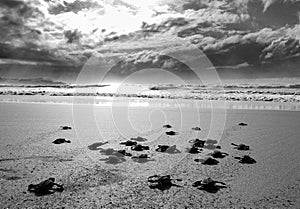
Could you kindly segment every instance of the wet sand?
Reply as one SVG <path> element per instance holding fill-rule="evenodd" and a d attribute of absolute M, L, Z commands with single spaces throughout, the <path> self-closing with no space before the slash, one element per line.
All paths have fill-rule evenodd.
<path fill-rule="evenodd" d="M 1 124 L 0 180 L 1 188 L 0 203 L 3 208 L 300 208 L 300 167 L 299 142 L 300 132 L 299 125 L 300 111 L 230 109 L 226 111 L 217 108 L 212 112 L 210 108 L 172 105 L 163 107 L 136 105 L 129 108 L 119 105 L 112 109 L 104 106 L 97 106 L 90 111 L 91 106 L 82 105 L 77 107 L 66 105 L 31 103 L 0 103 Z M 192 146 L 189 141 L 196 138 L 207 139 L 208 135 L 221 136 L 220 145 L 229 156 L 219 159 L 220 163 L 214 166 L 204 165 L 193 160 L 205 158 L 213 150 L 205 149 L 200 154 L 190 154 L 185 150 Z M 37 183 L 53 176 L 57 182 L 64 185 L 64 192 L 43 196 L 37 196 L 27 191 L 27 185 Z M 149 188 L 146 177 L 156 174 L 169 175 L 183 180 L 163 191 Z M 206 176 L 226 183 L 227 187 L 212 193 L 201 190 L 191 186 L 195 181 L 202 180 Z M 140 136 L 148 140 L 139 143 L 149 146 L 150 150 L 136 152 L 118 143 Z M 108 149 L 124 149 L 136 156 L 143 153 L 150 155 L 149 161 L 135 161 L 129 157 L 116 158 Z M 156 152 L 157 144 L 176 145 L 180 153 L 173 154 Z M 240 164 L 234 157 L 248 154 L 256 160 L 256 164 Z M 250 151 L 238 151 L 231 146 L 231 142 L 251 145 Z M 163 125 L 168 123 L 174 126 L 170 129 L 179 133 L 174 136 L 168 136 Z M 71 140 L 71 143 L 56 145 L 51 142 L 61 137 Z M 60 130 L 60 125 L 70 125 L 72 130 Z M 191 130 L 196 126 L 201 127 L 201 131 Z M 225 116 L 226 122 L 223 131 L 222 120 Z M 240 122 L 248 123 L 248 126 L 238 126 Z M 199 115 L 195 115 L 195 110 L 199 110 Z M 211 129 L 211 124 L 217 127 Z M 91 111 L 95 117 L 90 116 Z M 101 145 L 105 141 L 109 142 Z"/>

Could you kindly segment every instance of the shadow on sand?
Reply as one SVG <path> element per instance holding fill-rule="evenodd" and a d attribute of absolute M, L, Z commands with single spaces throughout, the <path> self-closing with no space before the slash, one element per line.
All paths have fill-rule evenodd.
<path fill-rule="evenodd" d="M 182 186 L 172 183 L 171 184 L 167 184 L 154 186 L 148 186 L 152 189 L 158 189 L 163 192 L 164 191 L 171 189 L 171 187 L 182 187 Z"/>
<path fill-rule="evenodd" d="M 100 159 L 100 161 L 103 161 L 107 164 L 119 164 L 125 162 L 126 160 L 124 157 L 110 156 L 109 157 L 104 159 Z"/>
<path fill-rule="evenodd" d="M 161 176 L 159 175 L 155 175 L 148 177 L 149 188 L 150 187 L 152 189 L 158 189 L 163 192 L 163 191 L 168 190 L 172 187 L 182 187 L 182 186 L 175 184 L 171 181 L 175 180 L 178 181 L 183 181 L 180 179 L 171 179 L 170 175 Z"/>
<path fill-rule="evenodd" d="M 104 159 L 100 159 L 100 161 L 103 161 L 108 164 L 117 164 L 122 163 L 126 161 L 125 156 L 125 155 L 116 150 L 115 150 L 111 148 L 106 149 L 100 148 L 99 149 L 101 154 L 109 156 L 109 157 Z"/>
<path fill-rule="evenodd" d="M 139 136 L 135 138 L 131 138 L 132 141 L 143 142 L 147 141 L 149 139 L 147 139 Z"/>
<path fill-rule="evenodd" d="M 109 142 L 98 142 L 94 143 L 88 146 L 88 150 L 89 149 L 94 151 L 95 150 L 101 150 L 101 148 L 99 148 L 99 147 L 104 145 L 108 143 Z"/>
<path fill-rule="evenodd" d="M 219 190 L 223 188 L 227 188 L 226 184 L 223 182 L 218 181 L 214 181 L 207 183 L 203 183 L 203 181 L 198 181 L 194 182 L 192 186 L 197 188 L 197 189 L 205 191 L 209 193 L 217 193 Z"/>
<path fill-rule="evenodd" d="M 146 163 L 152 161 L 156 161 L 153 159 L 149 159 L 149 157 L 143 158 L 145 157 L 132 157 L 132 159 L 134 162 L 141 163 Z"/>
<path fill-rule="evenodd" d="M 200 187 L 197 189 L 205 191 L 209 193 L 217 193 L 220 189 L 224 188 L 228 188 L 225 186 L 220 185 L 216 185 L 212 187 L 207 187 L 209 188 L 205 187 Z"/>

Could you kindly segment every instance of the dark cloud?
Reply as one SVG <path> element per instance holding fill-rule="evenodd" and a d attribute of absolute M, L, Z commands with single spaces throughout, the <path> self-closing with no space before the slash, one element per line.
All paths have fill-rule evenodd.
<path fill-rule="evenodd" d="M 45 6 L 42 2 L 34 0 L 30 1 L 0 0 L 0 28 L 1 26 L 0 35 L 0 59 L 20 60 L 37 62 L 38 67 L 47 62 L 54 66 L 59 65 L 68 65 L 74 61 L 66 56 L 64 56 L 62 52 L 54 45 L 57 41 L 52 39 L 51 33 L 56 30 L 54 24 L 47 19 L 48 14 Z M 11 65 L 19 69 L 19 64 L 13 64 Z M 48 33 L 44 31 L 48 30 Z M 49 40 L 52 43 L 48 43 Z"/>
<path fill-rule="evenodd" d="M 153 51 L 152 51 L 147 50 L 136 53 L 134 53 L 123 56 L 120 62 L 119 62 L 114 66 L 112 68 L 110 72 L 110 73 L 119 74 L 126 76 L 139 71 L 141 70 L 154 68 L 161 69 L 172 72 L 176 75 L 180 76 L 180 74 L 184 73 L 189 74 L 193 74 L 189 67 L 182 63 L 178 60 L 162 53 L 155 52 Z"/>
<path fill-rule="evenodd" d="M 250 65 L 258 65 L 275 62 L 280 62 L 292 58 L 300 57 L 299 48 L 300 50 L 299 40 L 294 37 L 289 35 L 287 31 L 291 30 L 286 28 L 282 28 L 277 30 L 267 29 L 263 29 L 257 32 L 240 35 L 231 36 L 227 38 L 209 45 L 202 47 L 200 43 L 199 46 L 207 55 L 215 66 L 234 66 L 239 64 L 246 63 Z"/>
<path fill-rule="evenodd" d="M 173 28 L 174 27 L 181 27 L 187 25 L 188 25 L 189 22 L 190 21 L 182 17 L 179 17 L 175 18 L 169 18 L 161 23 L 159 24 L 154 24 L 156 23 L 150 24 L 143 22 L 142 27 L 142 31 L 145 33 L 150 33 L 165 32 Z"/>
<path fill-rule="evenodd" d="M 198 10 L 207 8 L 208 6 L 200 1 L 199 1 L 192 0 L 188 2 L 183 4 L 182 7 L 183 10 L 187 10 L 189 9 L 198 11 L 196 10 Z"/>
<path fill-rule="evenodd" d="M 281 62 L 285 60 L 298 57 L 299 59 L 300 57 L 300 45 L 299 40 L 293 39 L 282 38 L 282 39 L 277 40 L 268 45 L 266 48 L 265 47 L 261 56 L 264 60 L 266 62 L 272 63 Z"/>
<path fill-rule="evenodd" d="M 228 43 L 224 44 L 221 48 L 217 49 L 209 49 L 204 52 L 215 66 L 233 66 L 244 63 L 247 63 L 251 65 L 257 65 L 261 64 L 261 61 L 260 56 L 264 48 L 264 46 L 258 43 L 249 41 L 251 42 L 241 43 Z"/>
<path fill-rule="evenodd" d="M 19 0 L 0 0 L 0 59 L 25 60 L 42 64 L 47 62 L 61 70 L 60 66 L 81 66 L 93 52 L 100 52 L 104 57 L 120 53 L 125 58 L 115 66 L 113 71 L 125 74 L 145 68 L 163 68 L 169 70 L 184 71 L 188 68 L 180 62 L 158 53 L 158 48 L 176 50 L 175 44 L 170 45 L 159 36 L 177 37 L 186 42 L 191 43 L 203 51 L 215 66 L 225 69 L 246 69 L 255 68 L 260 70 L 267 69 L 279 63 L 287 63 L 287 67 L 296 65 L 300 56 L 300 26 L 299 21 L 300 1 L 296 0 L 232 0 L 219 1 L 215 0 L 162 0 L 164 2 L 152 11 L 144 10 L 140 12 L 138 6 L 127 3 L 121 0 L 117 0 L 105 10 L 105 2 L 80 0 L 57 1 L 51 0 L 40 1 L 36 0 L 27 1 Z M 127 23 L 131 28 L 123 27 Z M 132 26 L 130 21 L 136 21 Z M 19 64 L 13 65 L 19 69 Z M 49 65 L 43 69 L 50 69 Z M 109 27 L 110 23 L 115 25 Z"/>
<path fill-rule="evenodd" d="M 38 9 L 28 4 L 23 1 L 1 1 L 0 4 L 1 5 L 0 12 L 3 14 L 0 18 L 0 28 L 1 26 L 0 35 L 1 39 L 0 40 L 1 49 L 0 53 L 1 57 L 0 58 L 8 58 L 19 57 L 23 52 L 26 59 L 26 53 L 30 56 L 32 51 L 38 50 L 36 43 L 40 40 L 41 31 L 32 27 L 27 26 L 29 19 L 36 18 L 40 19 L 44 17 L 44 14 Z M 20 51 L 13 51 L 17 49 Z M 25 49 L 29 49 L 28 51 Z"/>
<path fill-rule="evenodd" d="M 248 12 L 252 19 L 258 22 L 263 27 L 270 27 L 274 28 L 283 27 L 287 25 L 292 26 L 299 23 L 300 2 L 291 0 L 291 1 L 282 0 L 272 1 L 256 1 L 252 0 L 254 1 L 249 1 L 248 6 Z M 271 2 L 269 3 L 267 5 L 267 2 Z M 262 2 L 266 2 L 265 4 Z M 268 5 L 270 6 L 265 6 Z"/>
<path fill-rule="evenodd" d="M 26 6 L 23 1 L 13 0 L 1 0 L 0 3 L 1 6 L 5 6 L 10 8 L 14 8 L 22 6 Z"/>
<path fill-rule="evenodd" d="M 64 60 L 59 61 L 59 59 L 52 54 L 54 53 L 49 50 L 45 49 L 41 49 L 37 46 L 32 44 L 28 44 L 25 46 L 19 47 L 15 47 L 8 44 L 0 43 L 0 54 L 1 58 L 18 59 L 22 60 L 37 61 L 44 61 L 57 62 L 57 63 L 62 61 Z"/>
<path fill-rule="evenodd" d="M 30 32 L 30 30 L 26 25 L 28 18 L 33 18 L 43 14 L 40 11 L 35 8 L 28 5 L 24 2 L 20 1 L 15 1 L 11 0 L 13 1 L 1 1 L 0 4 L 1 6 L 0 11 L 2 15 L 1 14 L 0 23 L 1 29 L 0 33 L 1 39 L 0 41 L 6 41 L 10 39 L 12 39 L 12 40 L 17 37 L 24 38 L 22 37 L 25 33 Z"/>

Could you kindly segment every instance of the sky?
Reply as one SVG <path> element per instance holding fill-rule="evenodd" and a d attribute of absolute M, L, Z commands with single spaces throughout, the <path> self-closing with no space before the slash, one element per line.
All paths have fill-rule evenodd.
<path fill-rule="evenodd" d="M 116 77 L 124 77 L 146 68 L 154 68 L 165 69 L 179 76 L 189 74 L 190 69 L 185 62 L 194 63 L 203 63 L 198 68 L 214 68 L 222 79 L 267 78 L 300 77 L 300 0 L 102 0 L 0 0 L 0 78 L 32 78 L 36 77 L 73 82 L 91 57 L 98 56 L 107 60 L 118 57 L 118 61 L 111 66 L 111 74 Z M 182 58 L 192 50 L 200 50 L 201 57 L 194 55 L 185 57 L 189 60 L 180 61 L 167 55 L 175 53 Z"/>

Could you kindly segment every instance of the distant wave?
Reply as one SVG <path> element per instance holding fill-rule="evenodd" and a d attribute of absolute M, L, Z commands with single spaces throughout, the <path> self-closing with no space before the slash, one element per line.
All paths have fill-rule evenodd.
<path fill-rule="evenodd" d="M 93 88 L 99 87 L 101 87 L 110 86 L 105 84 L 101 85 L 95 84 L 91 84 L 73 85 L 74 84 L 70 85 L 66 84 L 60 85 L 46 85 L 36 84 L 38 85 L 30 84 L 25 84 L 27 85 L 21 84 L 0 84 L 0 87 L 4 87 L 21 88 L 47 88 L 47 87 L 63 89 L 83 88 L 90 88 L 95 87 Z"/>
<path fill-rule="evenodd" d="M 110 98 L 117 97 L 146 98 L 172 99 L 180 99 L 203 100 L 210 100 L 214 101 L 218 100 L 223 101 L 257 101 L 280 102 L 300 102 L 300 92 L 269 91 L 255 91 L 257 90 L 252 91 L 246 90 L 248 91 L 220 91 L 216 90 L 206 91 L 196 91 L 179 92 L 167 93 L 151 94 L 151 92 L 139 93 L 103 93 L 99 92 L 95 93 L 91 92 L 46 92 L 42 90 L 38 91 L 32 91 L 28 89 L 24 89 L 19 91 L 13 90 L 8 90 L 0 91 L 0 95 L 28 95 L 26 96 L 43 95 L 53 97 L 112 97 Z"/>
<path fill-rule="evenodd" d="M 213 85 L 191 84 L 161 84 L 149 86 L 149 90 L 154 91 L 182 90 L 192 90 L 217 89 L 225 89 L 223 90 L 230 89 L 300 89 L 300 83 L 298 84 L 287 84 L 283 85 L 279 84 L 270 84 L 266 85 L 256 84 L 235 84 Z M 66 89 L 79 88 L 84 88 L 101 87 L 110 86 L 107 84 L 73 84 L 65 83 L 61 81 L 54 81 L 47 78 L 27 78 L 23 79 L 17 78 L 6 78 L 0 77 L 0 87 L 5 87 L 36 88 L 46 88 L 46 87 Z"/>
<path fill-rule="evenodd" d="M 300 84 L 292 84 L 282 85 L 276 84 L 272 85 L 268 85 L 248 84 L 241 84 L 231 85 L 227 84 L 223 85 L 195 85 L 191 84 L 185 85 L 165 84 L 161 84 L 163 85 L 157 85 L 149 87 L 149 90 L 163 90 L 182 89 L 182 90 L 186 89 L 195 90 L 215 88 L 226 89 L 298 89 L 300 88 Z"/>
<path fill-rule="evenodd" d="M 0 87 L 25 88 L 45 88 L 49 87 L 54 88 L 68 89 L 73 88 L 82 88 L 99 87 L 110 86 L 108 85 L 88 84 L 69 84 L 59 81 L 54 81 L 49 79 L 41 78 L 30 78 L 26 79 L 10 78 L 4 78 L 0 77 Z"/>
<path fill-rule="evenodd" d="M 59 81 L 54 81 L 49 79 L 43 78 L 10 78 L 6 78 L 0 77 L 0 84 L 11 85 L 65 85 L 66 83 Z"/>
<path fill-rule="evenodd" d="M 292 84 L 282 85 L 278 85 L 274 84 L 276 85 L 224 85 L 223 88 L 226 89 L 236 89 L 240 88 L 253 89 L 253 88 L 258 89 L 287 89 L 291 88 L 292 89 L 296 89 L 300 88 L 300 84 Z"/>
<path fill-rule="evenodd" d="M 144 85 L 128 85 L 120 86 L 112 84 L 110 85 L 104 85 L 90 84 L 84 85 L 59 84 L 55 85 L 43 84 L 3 84 L 0 88 L 0 95 L 39 95 L 55 97 L 64 96 L 69 97 L 67 96 L 106 97 L 121 97 L 144 98 L 182 99 L 203 100 L 214 100 L 237 101 L 258 101 L 281 102 L 300 102 L 300 84 L 276 85 L 252 85 L 248 84 L 219 86 L 215 85 L 208 86 L 202 85 L 188 85 L 166 84 L 162 84 L 154 86 Z M 79 92 L 75 88 L 80 88 Z"/>

